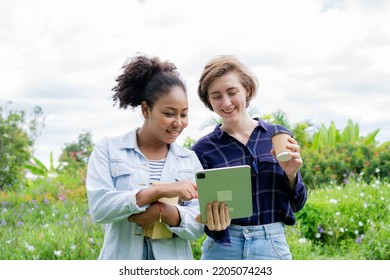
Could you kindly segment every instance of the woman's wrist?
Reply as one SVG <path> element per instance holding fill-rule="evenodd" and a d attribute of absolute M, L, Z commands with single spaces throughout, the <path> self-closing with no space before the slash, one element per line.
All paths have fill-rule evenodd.
<path fill-rule="evenodd" d="M 294 175 L 287 175 L 286 173 L 286 175 L 288 179 L 290 188 L 291 188 L 293 191 L 297 182 L 297 173 L 292 174 Z"/>

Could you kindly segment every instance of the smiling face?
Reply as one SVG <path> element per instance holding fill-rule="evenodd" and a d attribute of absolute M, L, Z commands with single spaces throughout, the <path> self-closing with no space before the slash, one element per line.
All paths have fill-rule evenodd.
<path fill-rule="evenodd" d="M 155 101 L 152 108 L 148 107 L 145 102 L 142 105 L 142 110 L 145 117 L 145 122 L 151 142 L 160 142 L 170 144 L 174 143 L 177 138 L 188 124 L 188 102 L 187 97 L 184 91 L 181 87 L 175 86 L 168 92 Z"/>
<path fill-rule="evenodd" d="M 240 81 L 238 72 L 231 71 L 218 78 L 212 82 L 208 88 L 209 97 L 209 101 L 214 111 L 222 118 L 224 123 L 227 124 L 237 122 L 240 118 L 246 114 L 247 100 L 249 95 L 247 90 L 243 86 Z"/>

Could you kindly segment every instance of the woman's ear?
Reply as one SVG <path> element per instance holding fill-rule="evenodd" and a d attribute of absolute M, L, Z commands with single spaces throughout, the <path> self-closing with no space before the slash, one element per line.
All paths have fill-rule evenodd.
<path fill-rule="evenodd" d="M 145 101 L 143 101 L 141 105 L 141 109 L 143 117 L 146 119 L 148 118 L 149 112 L 149 108 Z"/>
<path fill-rule="evenodd" d="M 248 88 L 247 90 L 246 88 L 246 106 L 248 109 L 249 105 L 249 104 L 252 98 L 252 89 Z"/>

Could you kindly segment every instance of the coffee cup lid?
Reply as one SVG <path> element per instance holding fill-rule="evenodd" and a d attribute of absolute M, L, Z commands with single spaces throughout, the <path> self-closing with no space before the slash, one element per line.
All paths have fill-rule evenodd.
<path fill-rule="evenodd" d="M 289 152 L 282 152 L 278 154 L 277 155 L 277 160 L 281 162 L 287 161 L 291 159 L 292 157 L 287 153 Z"/>

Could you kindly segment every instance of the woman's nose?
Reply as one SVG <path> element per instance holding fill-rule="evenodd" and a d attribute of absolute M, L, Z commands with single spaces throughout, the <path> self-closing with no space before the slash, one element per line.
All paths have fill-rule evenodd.
<path fill-rule="evenodd" d="M 176 127 L 181 127 L 182 126 L 182 122 L 180 118 L 175 118 L 175 120 L 173 122 L 173 126 Z"/>
<path fill-rule="evenodd" d="M 230 105 L 231 104 L 231 100 L 229 96 L 225 95 L 222 100 L 222 104 L 223 106 Z"/>

